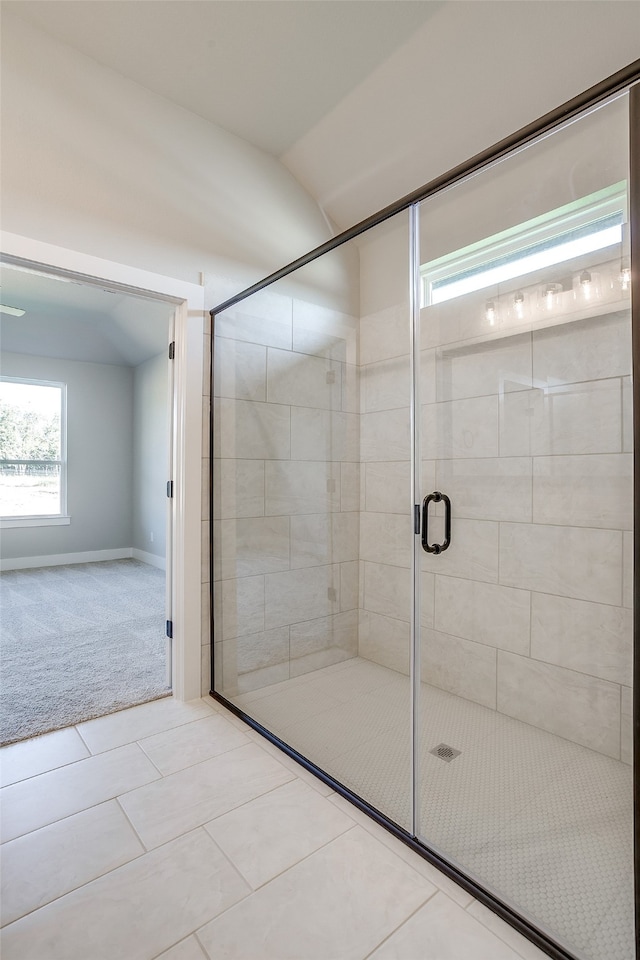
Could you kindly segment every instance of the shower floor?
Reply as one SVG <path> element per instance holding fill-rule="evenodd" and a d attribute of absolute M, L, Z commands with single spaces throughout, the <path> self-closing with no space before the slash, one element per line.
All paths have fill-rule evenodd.
<path fill-rule="evenodd" d="M 420 706 L 421 749 L 419 758 L 420 824 L 417 835 L 585 960 L 634 960 L 633 896 L 632 778 L 630 766 L 423 683 Z M 408 677 L 358 657 L 264 688 L 228 698 L 241 709 L 405 829 L 411 830 L 410 727 L 410 686 Z M 459 753 L 450 763 L 429 752 L 443 743 Z"/>

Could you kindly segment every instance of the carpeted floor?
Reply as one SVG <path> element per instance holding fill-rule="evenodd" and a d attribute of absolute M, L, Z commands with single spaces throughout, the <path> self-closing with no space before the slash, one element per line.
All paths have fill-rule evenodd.
<path fill-rule="evenodd" d="M 168 695 L 165 673 L 165 572 L 134 559 L 10 571 L 0 574 L 0 743 L 6 744 Z"/>

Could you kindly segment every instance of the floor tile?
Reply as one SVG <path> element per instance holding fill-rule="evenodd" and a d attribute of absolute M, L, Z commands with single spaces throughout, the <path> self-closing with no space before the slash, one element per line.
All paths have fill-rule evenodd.
<path fill-rule="evenodd" d="M 547 954 L 543 952 L 530 941 L 481 903 L 474 900 L 467 910 L 474 917 L 515 951 L 524 960 L 546 960 Z"/>
<path fill-rule="evenodd" d="M 2 813 L 2 843 L 20 836 L 158 779 L 160 775 L 136 743 L 130 744 L 99 756 L 91 757 L 4 788 L 0 794 Z"/>
<path fill-rule="evenodd" d="M 2 845 L 2 887 L 1 906 L 2 926 L 7 924 L 55 899 L 143 854 L 145 851 L 117 802 L 113 800 L 96 806 Z"/>
<path fill-rule="evenodd" d="M 340 811 L 326 799 L 300 780 L 294 780 L 205 825 L 206 829 L 253 888 L 259 887 L 353 826 L 353 820 Z"/>
<path fill-rule="evenodd" d="M 466 957 L 475 960 L 521 960 L 514 951 L 472 916 L 442 893 L 438 894 L 422 907 L 370 956 L 370 960 L 405 960 L 409 958 L 426 957 L 441 960 L 461 960 Z"/>
<path fill-rule="evenodd" d="M 436 886 L 462 907 L 467 907 L 473 902 L 473 897 L 465 890 L 423 857 L 417 853 L 362 811 L 343 797 L 335 793 L 331 798 L 331 802 L 348 815 L 421 875 Z"/>
<path fill-rule="evenodd" d="M 261 734 L 248 727 L 249 733 L 249 737 L 264 750 L 276 758 L 285 767 L 293 772 L 297 777 L 305 782 L 323 796 L 328 796 L 334 793 L 333 788 L 312 773 Z"/>
<path fill-rule="evenodd" d="M 124 810 L 147 847 L 157 846 L 213 819 L 293 779 L 293 774 L 255 745 L 250 743 L 174 774 L 119 798 Z"/>
<path fill-rule="evenodd" d="M 141 747 L 161 773 L 165 776 L 250 742 L 248 736 L 229 723 L 225 717 L 213 713 L 208 717 L 191 722 L 139 741 Z"/>
<path fill-rule="evenodd" d="M 133 742 L 210 715 L 209 707 L 200 699 L 188 702 L 181 702 L 171 697 L 168 697 L 79 724 L 77 729 L 93 755 Z"/>
<path fill-rule="evenodd" d="M 365 831 L 356 826 L 263 887 L 246 900 L 198 931 L 198 937 L 212 960 L 301 960 L 361 960 L 436 890 Z"/>
<path fill-rule="evenodd" d="M 3 960 L 46 960 L 150 960 L 245 896 L 250 890 L 204 830 L 198 830 L 123 866 L 6 927 L 2 933 Z"/>
<path fill-rule="evenodd" d="M 0 786 L 5 786 L 90 756 L 86 746 L 74 728 L 67 728 L 5 747 L 0 750 Z"/>
<path fill-rule="evenodd" d="M 159 956 L 156 960 L 206 960 L 206 955 L 195 936 L 190 936 Z"/>

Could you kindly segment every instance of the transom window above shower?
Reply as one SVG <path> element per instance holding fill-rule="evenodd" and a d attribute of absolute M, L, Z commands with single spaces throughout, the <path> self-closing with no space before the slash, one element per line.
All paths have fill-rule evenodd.
<path fill-rule="evenodd" d="M 630 278 L 627 244 L 627 183 L 622 181 L 465 247 L 454 251 L 421 266 L 421 307 L 433 306 L 474 294 L 482 301 L 485 290 L 482 311 L 489 326 L 498 325 L 499 320 L 519 321 L 550 313 L 575 312 L 576 308 L 588 308 L 597 302 L 611 304 L 624 297 L 629 288 Z"/>

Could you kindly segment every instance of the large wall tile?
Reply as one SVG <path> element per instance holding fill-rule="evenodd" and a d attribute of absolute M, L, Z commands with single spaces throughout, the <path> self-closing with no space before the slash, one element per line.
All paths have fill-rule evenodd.
<path fill-rule="evenodd" d="M 340 464 L 340 509 L 345 512 L 356 511 L 360 511 L 362 502 L 360 490 L 361 480 L 361 470 L 364 475 L 364 468 L 358 463 L 344 462 Z"/>
<path fill-rule="evenodd" d="M 359 560 L 340 563 L 340 610 L 344 612 L 357 609 L 359 604 Z"/>
<path fill-rule="evenodd" d="M 294 299 L 293 304 L 293 349 L 298 352 L 355 363 L 356 357 L 358 320 L 350 315 L 310 302 Z"/>
<path fill-rule="evenodd" d="M 409 623 L 366 611 L 361 611 L 358 642 L 358 650 L 359 656 L 406 675 L 409 675 L 411 630 Z"/>
<path fill-rule="evenodd" d="M 324 409 L 340 409 L 342 390 L 341 376 L 342 372 L 341 365 L 322 358 L 304 354 L 270 348 L 267 352 L 267 398 L 269 402 Z"/>
<path fill-rule="evenodd" d="M 423 629 L 421 637 L 421 677 L 422 681 L 466 699 L 495 710 L 496 703 L 496 649 L 479 643 L 447 635 L 433 630 Z"/>
<path fill-rule="evenodd" d="M 291 516 L 291 567 L 296 568 L 348 561 L 357 560 L 359 552 L 359 513 L 331 513 Z"/>
<path fill-rule="evenodd" d="M 251 576 L 288 569 L 289 565 L 289 517 L 269 517 L 221 521 L 221 573 L 222 579 Z"/>
<path fill-rule="evenodd" d="M 360 453 L 362 461 L 397 461 L 408 460 L 410 456 L 410 424 L 409 407 L 393 410 L 362 414 L 360 418 L 361 424 L 361 436 Z"/>
<path fill-rule="evenodd" d="M 438 351 L 436 363 L 437 371 L 437 400 L 443 401 L 492 395 L 501 395 L 506 392 L 531 388 L 531 334 L 524 334 L 499 340 L 453 348 L 444 348 Z"/>
<path fill-rule="evenodd" d="M 237 677 L 258 669 L 282 663 L 288 662 L 289 656 L 289 626 L 284 626 L 243 637 L 223 641 L 223 673 L 225 677 L 236 675 Z"/>
<path fill-rule="evenodd" d="M 601 316 L 535 331 L 533 335 L 533 369 L 534 379 L 538 384 L 547 383 L 551 385 L 589 381 L 628 375 L 631 369 L 631 329 L 629 313 L 625 311 L 608 316 Z"/>
<path fill-rule="evenodd" d="M 361 318 L 359 328 L 360 343 L 359 343 L 361 365 L 408 354 L 410 345 L 411 315 L 408 305 L 398 305 Z"/>
<path fill-rule="evenodd" d="M 340 364 L 341 368 L 342 389 L 341 404 L 342 410 L 356 413 L 360 411 L 360 369 L 356 364 L 350 363 Z"/>
<path fill-rule="evenodd" d="M 492 458 L 498 456 L 498 398 L 493 396 L 422 405 L 422 458 L 429 459 L 470 458 Z"/>
<path fill-rule="evenodd" d="M 218 457 L 234 459 L 288 459 L 290 454 L 290 408 L 283 405 L 227 399 L 222 398 L 215 401 L 218 414 L 216 419 L 219 442 Z"/>
<path fill-rule="evenodd" d="M 634 559 L 633 555 L 634 547 L 634 534 L 626 531 L 623 535 L 623 605 L 630 608 L 634 606 Z"/>
<path fill-rule="evenodd" d="M 358 621 L 358 610 L 351 610 L 346 612 L 327 617 L 310 620 L 290 625 L 290 652 L 292 660 L 313 654 L 331 647 L 337 647 L 353 655 L 357 655 Z"/>
<path fill-rule="evenodd" d="M 404 515 L 375 513 L 362 513 L 360 523 L 360 559 L 402 567 L 409 567 L 411 563 L 411 553 L 413 546 L 412 517 L 408 514 Z"/>
<path fill-rule="evenodd" d="M 633 760 L 633 692 L 631 687 L 623 686 L 621 689 L 621 760 L 625 763 L 632 764 Z"/>
<path fill-rule="evenodd" d="M 525 655 L 529 654 L 530 628 L 530 591 L 443 576 L 435 576 L 435 629 L 442 632 Z"/>
<path fill-rule="evenodd" d="M 546 664 L 499 650 L 498 657 L 498 711 L 617 759 L 620 754 L 620 689 L 618 685 L 553 665 Z"/>
<path fill-rule="evenodd" d="M 408 356 L 402 356 L 367 365 L 361 368 L 361 383 L 362 393 L 361 412 L 366 413 L 408 407 L 411 400 L 412 385 L 410 364 Z"/>
<path fill-rule="evenodd" d="M 365 473 L 365 502 L 364 509 L 371 512 L 406 514 L 411 508 L 411 489 L 410 464 L 409 460 L 399 461 L 367 462 L 362 468 Z"/>
<path fill-rule="evenodd" d="M 469 519 L 530 522 L 532 514 L 531 458 L 501 458 L 497 459 L 462 459 L 437 461 L 435 487 L 449 496 L 452 504 L 452 516 Z"/>
<path fill-rule="evenodd" d="M 270 462 L 265 465 L 265 512 L 267 516 L 277 515 L 312 514 L 340 510 L 340 464 L 323 461 L 317 462 L 291 460 L 287 461 Z"/>
<path fill-rule="evenodd" d="M 222 639 L 226 639 L 255 633 L 264 630 L 264 576 L 256 576 L 222 581 L 217 590 L 221 598 Z"/>
<path fill-rule="evenodd" d="M 437 395 L 437 374 L 436 357 L 437 351 L 434 349 L 422 349 L 420 352 L 420 364 L 419 381 L 420 403 L 423 404 L 435 403 L 439 398 Z"/>
<path fill-rule="evenodd" d="M 292 299 L 268 290 L 264 290 L 215 316 L 215 336 L 228 338 L 287 349 L 292 348 Z"/>
<path fill-rule="evenodd" d="M 537 660 L 555 664 L 583 673 L 622 684 L 630 684 L 632 676 L 632 611 L 626 608 L 534 593 L 532 599 L 531 656 Z"/>
<path fill-rule="evenodd" d="M 267 629 L 278 626 L 317 618 L 340 612 L 340 570 L 338 565 L 328 565 L 265 575 L 265 625 Z"/>
<path fill-rule="evenodd" d="M 216 337 L 214 343 L 214 396 L 247 400 L 264 401 L 266 397 L 266 348 L 260 345 Z"/>
<path fill-rule="evenodd" d="M 359 417 L 356 413 L 331 411 L 311 408 L 291 407 L 291 456 L 293 460 L 359 461 Z"/>
<path fill-rule="evenodd" d="M 534 406 L 534 398 L 537 391 L 519 391 L 505 394 L 499 398 L 499 455 L 503 458 L 514 457 L 514 458 L 531 456 L 531 428 Z"/>
<path fill-rule="evenodd" d="M 603 455 L 535 458 L 533 462 L 533 518 L 536 523 L 632 530 L 633 524 L 633 459 L 631 453 Z"/>
<path fill-rule="evenodd" d="M 434 628 L 435 601 L 435 574 L 423 572 L 420 573 L 420 623 L 422 627 Z"/>
<path fill-rule="evenodd" d="M 565 385 L 532 392 L 531 454 L 535 456 L 614 453 L 621 452 L 621 431 L 622 425 L 621 402 L 621 380 L 615 379 Z"/>
<path fill-rule="evenodd" d="M 223 518 L 258 517 L 264 515 L 264 461 L 249 459 L 229 459 L 214 461 L 214 515 L 216 519 Z"/>
<path fill-rule="evenodd" d="M 555 595 L 592 600 L 596 602 L 619 605 L 622 598 L 622 533 L 614 531 L 568 527 L 502 523 L 500 527 L 500 580 L 503 584 Z"/>
<path fill-rule="evenodd" d="M 364 607 L 369 611 L 400 620 L 410 622 L 412 614 L 412 577 L 410 569 L 392 566 L 374 562 L 365 562 L 364 567 Z"/>
<path fill-rule="evenodd" d="M 622 381 L 623 419 L 623 452 L 633 452 L 633 394 L 631 378 L 626 376 Z"/>
<path fill-rule="evenodd" d="M 498 582 L 498 562 L 499 524 L 494 522 L 459 519 L 454 516 L 452 520 L 452 534 L 451 545 L 447 551 L 437 556 L 424 553 L 422 557 L 422 569 L 429 572 L 448 576 L 494 583 Z M 436 542 L 442 531 L 433 524 L 433 536 L 436 540 L 431 540 L 431 523 L 430 526 L 430 542 Z"/>

